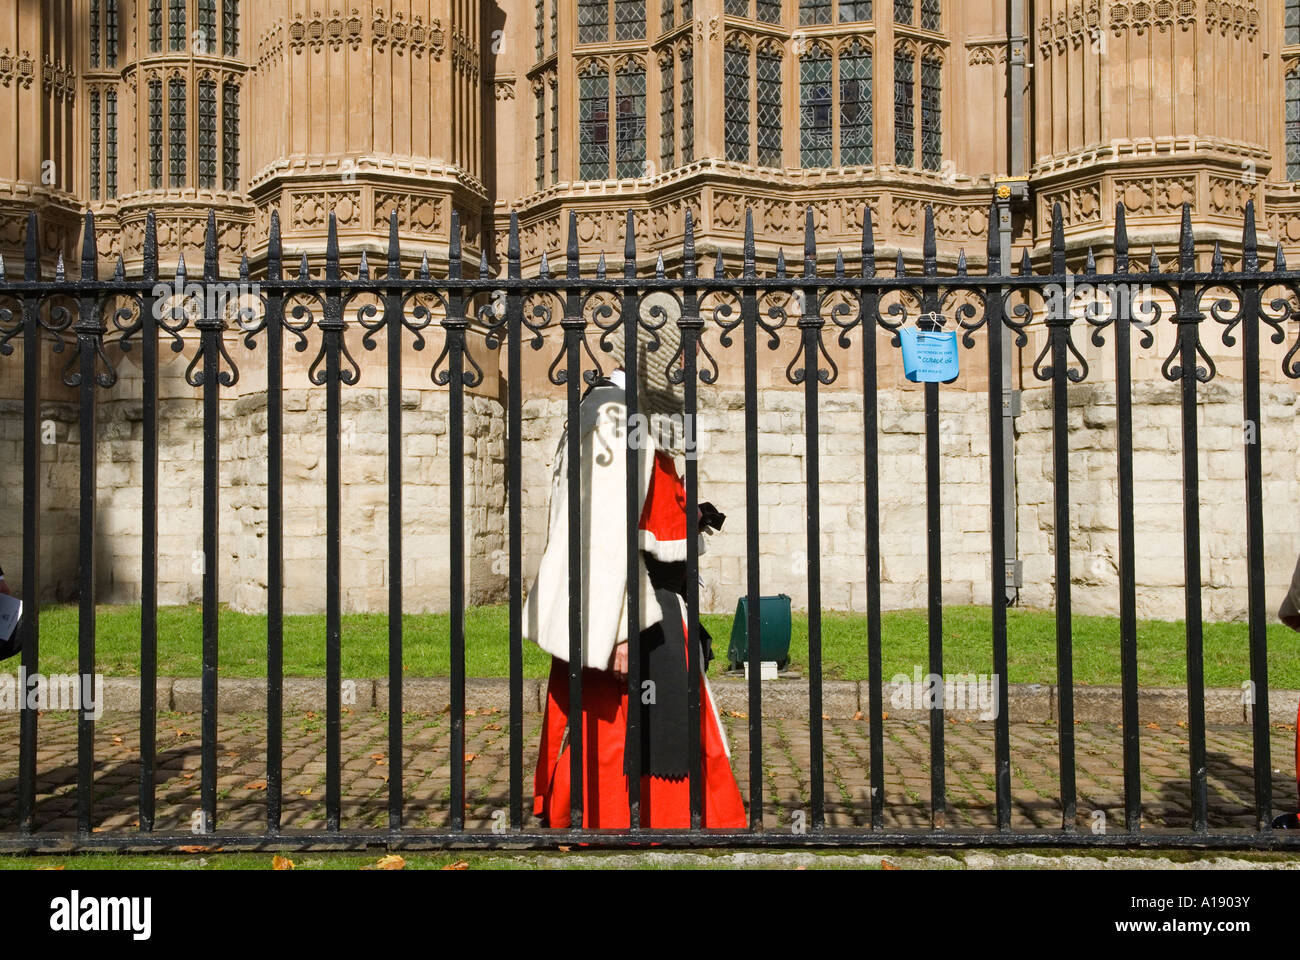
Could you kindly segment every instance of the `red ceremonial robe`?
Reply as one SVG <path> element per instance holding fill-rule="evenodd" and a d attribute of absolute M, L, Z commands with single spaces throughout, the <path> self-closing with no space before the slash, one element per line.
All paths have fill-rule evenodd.
<path fill-rule="evenodd" d="M 608 670 L 582 669 L 584 791 L 583 796 L 584 829 L 625 829 L 630 826 L 629 787 L 624 762 L 628 699 L 627 683 Z M 565 737 L 569 718 L 568 668 L 566 661 L 553 657 L 535 780 L 534 812 L 548 828 L 570 827 L 570 753 Z M 744 829 L 747 825 L 744 803 L 730 766 L 726 742 L 707 683 L 701 674 L 701 766 L 704 799 L 703 826 L 709 829 Z M 642 549 L 664 560 L 685 559 L 685 490 L 670 457 L 661 451 L 656 456 L 640 524 Z M 690 828 L 689 777 L 666 778 L 645 774 L 641 784 L 641 825 L 648 828 Z"/>

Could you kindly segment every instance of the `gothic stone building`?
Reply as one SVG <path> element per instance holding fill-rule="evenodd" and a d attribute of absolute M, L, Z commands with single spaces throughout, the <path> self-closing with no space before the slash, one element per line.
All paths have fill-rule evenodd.
<path fill-rule="evenodd" d="M 452 211 L 458 211 L 467 260 L 501 261 L 509 212 L 521 220 L 525 273 L 562 254 L 569 214 L 575 214 L 584 269 L 621 249 L 629 209 L 643 269 L 679 269 L 684 216 L 692 213 L 701 260 L 738 259 L 747 211 L 755 217 L 760 272 L 800 247 L 805 208 L 812 208 L 825 267 L 842 247 L 851 269 L 869 208 L 882 261 L 919 265 L 924 206 L 934 207 L 941 263 L 950 271 L 961 250 L 979 270 L 990 228 L 1044 270 L 1051 210 L 1061 204 L 1072 267 L 1092 248 L 1106 271 L 1116 202 L 1125 203 L 1134 250 L 1174 263 L 1180 207 L 1190 202 L 1202 258 L 1217 240 L 1229 265 L 1238 262 L 1246 201 L 1262 212 L 1262 244 L 1300 245 L 1300 0 L 258 0 L 7 0 L 0 15 L 0 250 L 10 275 L 21 269 L 27 212 L 38 211 L 44 275 L 76 251 L 82 214 L 95 211 L 102 271 L 140 272 L 146 211 L 156 211 L 163 274 L 201 262 L 205 217 L 215 210 L 222 272 L 232 276 L 246 254 L 254 277 L 265 268 L 269 219 L 278 210 L 287 257 L 321 270 L 328 218 L 336 218 L 346 272 L 384 255 L 390 211 L 397 210 L 406 269 L 445 263 Z M 345 608 L 382 610 L 388 577 L 403 575 L 412 610 L 446 605 L 447 399 L 429 380 L 430 354 L 406 350 L 406 566 L 387 569 L 383 361 L 358 349 L 361 382 L 345 390 Z M 1142 616 L 1182 615 L 1177 392 L 1158 372 L 1173 330 L 1135 358 L 1139 600 Z M 1116 567 L 1113 361 L 1080 337 L 1092 375 L 1070 395 L 1076 610 L 1112 610 Z M 265 603 L 265 370 L 231 337 L 242 378 L 223 398 L 222 599 L 249 610 Z M 953 602 L 988 602 L 987 372 L 973 350 L 958 383 L 943 392 L 943 477 L 946 597 Z M 1239 359 L 1218 346 L 1219 378 L 1204 391 L 1201 423 L 1207 616 L 1238 617 L 1245 605 Z M 824 603 L 838 609 L 863 609 L 862 374 L 832 343 L 840 377 L 824 394 L 822 484 Z M 885 603 L 894 607 L 925 601 L 920 396 L 893 365 L 879 384 Z M 140 383 L 133 355 L 113 352 L 120 381 L 100 398 L 100 598 L 125 603 L 139 598 Z M 804 598 L 802 397 L 783 379 L 792 343 L 771 354 L 762 382 L 764 591 Z M 199 424 L 196 393 L 181 377 L 193 344 L 163 367 L 161 599 L 186 603 L 198 594 Z M 322 605 L 323 452 L 321 397 L 306 381 L 307 352 L 286 371 L 288 608 L 308 611 Z M 1050 396 L 1028 370 L 1043 341 L 1038 330 L 1009 360 L 1020 403 L 1015 423 L 1016 535 L 1023 603 L 1052 602 Z M 702 486 L 735 520 L 705 556 L 705 606 L 728 609 L 744 586 L 741 380 L 735 357 L 715 345 L 720 379 L 701 393 Z M 467 405 L 470 600 L 497 600 L 504 586 L 503 379 L 498 355 L 479 351 L 487 375 Z M 52 596 L 68 597 L 76 578 L 76 407 L 58 381 L 63 358 L 50 354 L 43 388 L 53 442 L 45 445 L 44 581 Z M 534 566 L 542 540 L 548 472 L 562 421 L 561 397 L 546 379 L 552 348 L 525 353 L 526 559 Z M 1279 519 L 1300 514 L 1295 392 L 1272 351 L 1266 355 L 1266 503 Z M 20 542 L 20 358 L 6 357 L 0 373 L 0 559 L 15 579 Z M 1283 583 L 1300 542 L 1285 526 L 1268 543 L 1269 582 Z"/>

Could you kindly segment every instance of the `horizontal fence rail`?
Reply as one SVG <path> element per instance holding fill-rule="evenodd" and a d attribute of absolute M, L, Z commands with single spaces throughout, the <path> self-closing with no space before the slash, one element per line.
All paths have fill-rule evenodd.
<path fill-rule="evenodd" d="M 1034 275 L 1027 251 L 1017 271 L 1001 261 L 991 228 L 984 275 L 969 274 L 965 254 L 941 276 L 932 210 L 926 212 L 920 275 L 908 275 L 901 252 L 889 276 L 878 273 L 870 209 L 852 276 L 841 253 L 830 276 L 819 274 L 813 212 L 808 210 L 801 269 L 788 270 L 782 253 L 772 276 L 759 276 L 751 214 L 738 275 L 718 255 L 710 275 L 700 273 L 688 211 L 680 272 L 640 275 L 630 212 L 622 272 L 583 274 L 572 213 L 565 259 L 558 273 L 543 256 L 538 275 L 525 278 L 512 214 L 504 275 L 494 275 L 484 254 L 476 271 L 462 267 L 461 229 L 454 213 L 445 276 L 432 276 L 427 256 L 415 275 L 403 275 L 396 212 L 390 219 L 386 272 L 374 276 L 364 254 L 357 276 L 344 276 L 332 213 L 322 276 L 286 268 L 278 216 L 272 215 L 264 275 L 253 284 L 247 258 L 233 282 L 220 276 L 215 214 L 208 215 L 204 263 L 191 279 L 182 258 L 171 282 L 160 283 L 155 216 L 148 214 L 141 276 L 100 279 L 93 215 L 86 214 L 79 276 L 40 277 L 37 215 L 30 215 L 22 280 L 0 273 L 0 355 L 22 347 L 23 592 L 33 599 L 23 625 L 21 667 L 27 677 L 40 672 L 41 377 L 47 349 L 67 355 L 62 382 L 77 392 L 79 444 L 78 673 L 96 673 L 96 400 L 118 381 L 108 347 L 138 353 L 142 414 L 139 830 L 95 831 L 95 718 L 78 713 L 75 835 L 37 825 L 38 711 L 21 709 L 15 832 L 0 832 L 0 850 L 63 846 L 153 848 L 205 843 L 235 846 L 545 846 L 576 842 L 610 845 L 646 842 L 638 778 L 629 778 L 630 829 L 544 829 L 532 825 L 524 770 L 535 745 L 526 742 L 523 712 L 522 374 L 525 352 L 556 349 L 548 383 L 564 388 L 569 423 L 577 423 L 584 388 L 620 362 L 627 370 L 627 417 L 637 416 L 637 329 L 680 328 L 681 348 L 669 365 L 680 372 L 689 423 L 699 409 L 698 385 L 714 383 L 720 370 L 704 333 L 738 355 L 744 388 L 746 591 L 748 600 L 748 831 L 703 830 L 699 679 L 697 465 L 687 456 L 687 584 L 691 829 L 652 832 L 656 842 L 677 846 L 814 844 L 1280 846 L 1298 838 L 1272 831 L 1261 438 L 1244 444 L 1255 830 L 1211 832 L 1208 826 L 1197 391 L 1217 375 L 1205 342 L 1239 343 L 1244 377 L 1243 420 L 1261 429 L 1260 344 L 1291 341 L 1282 368 L 1300 379 L 1300 273 L 1288 270 L 1280 248 L 1272 271 L 1261 270 L 1253 204 L 1246 210 L 1240 271 L 1227 271 L 1217 246 L 1210 271 L 1197 271 L 1190 207 L 1184 208 L 1177 270 L 1162 270 L 1153 250 L 1146 270 L 1131 264 L 1123 207 L 1117 208 L 1113 272 L 1100 275 L 1090 250 L 1082 274 L 1068 271 L 1063 221 L 1056 208 L 1050 241 L 1051 274 Z M 898 340 L 907 324 L 958 332 L 963 351 L 985 348 L 988 367 L 990 666 L 1000 679 L 994 731 L 996 829 L 958 830 L 948 824 L 942 705 L 930 712 L 930 830 L 885 830 L 884 684 L 882 670 L 878 332 Z M 1012 830 L 1012 748 L 1006 684 L 1009 663 L 1002 414 L 1004 340 L 1027 346 L 1031 326 L 1046 329 L 1031 374 L 1051 388 L 1053 531 L 1069 531 L 1069 390 L 1090 375 L 1075 338 L 1112 348 L 1117 372 L 1118 594 L 1122 667 L 1124 828 L 1099 834 L 1077 828 L 1070 537 L 1054 535 L 1056 657 L 1059 689 L 1060 830 Z M 1132 353 L 1155 344 L 1154 330 L 1171 323 L 1178 333 L 1162 376 L 1180 387 L 1191 828 L 1183 831 L 1141 831 Z M 239 349 L 263 353 L 267 374 L 267 798 L 262 832 L 222 829 L 218 782 L 221 395 L 239 379 Z M 451 750 L 447 824 L 437 830 L 411 827 L 403 794 L 403 367 L 404 344 L 418 349 L 437 336 L 432 383 L 448 390 Z M 360 829 L 343 821 L 341 395 L 361 372 L 347 332 L 359 332 L 366 351 L 386 348 L 388 530 L 388 830 Z M 804 831 L 765 830 L 760 598 L 759 364 L 784 361 L 784 379 L 804 392 L 811 813 Z M 858 351 L 862 370 L 870 827 L 848 830 L 826 826 L 820 538 L 820 391 L 840 378 L 827 343 Z M 159 356 L 189 353 L 186 381 L 200 392 L 202 416 L 201 797 L 194 831 L 157 832 Z M 509 628 L 509 819 L 496 830 L 466 828 L 465 393 L 484 381 L 467 337 L 504 352 Z M 283 400 L 286 350 L 314 352 L 309 381 L 325 393 L 325 780 L 324 830 L 287 830 L 283 825 L 285 513 Z M 924 386 L 928 670 L 942 676 L 945 662 L 939 430 L 942 386 Z M 569 727 L 582 715 L 581 590 L 570 590 Z M 569 469 L 570 583 L 580 581 L 581 482 Z M 628 439 L 627 536 L 636 539 L 640 500 L 637 455 Z M 629 697 L 629 768 L 642 771 L 639 697 Z M 641 689 L 638 630 L 630 629 L 629 690 Z M 570 736 L 571 783 L 582 783 L 583 736 Z M 583 824 L 583 790 L 572 790 L 570 823 Z M 637 591 L 628 591 L 629 627 L 641 621 Z M 568 433 L 568 463 L 581 459 L 577 431 Z M 628 583 L 637 582 L 642 558 L 629 550 Z M 614 357 L 607 346 L 620 328 L 626 355 Z"/>

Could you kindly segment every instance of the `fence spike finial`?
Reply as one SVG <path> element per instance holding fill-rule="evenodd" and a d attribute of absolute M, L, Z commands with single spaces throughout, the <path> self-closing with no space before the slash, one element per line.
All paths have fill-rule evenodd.
<path fill-rule="evenodd" d="M 367 281 L 370 279 L 370 268 L 369 268 L 367 252 L 363 248 L 359 263 L 358 277 L 360 280 Z"/>
<path fill-rule="evenodd" d="M 599 256 L 596 271 L 596 276 L 598 280 L 602 280 L 606 279 L 606 261 L 605 254 L 602 252 Z"/>
<path fill-rule="evenodd" d="M 400 275 L 400 245 L 398 215 L 396 209 L 390 210 L 387 261 L 387 271 L 386 275 L 388 279 L 397 279 Z"/>
<path fill-rule="evenodd" d="M 923 272 L 925 276 L 933 276 L 937 274 L 937 242 L 933 206 L 927 203 L 925 211 L 925 217 L 923 241 Z"/>
<path fill-rule="evenodd" d="M 328 218 L 326 254 L 326 280 L 336 280 L 340 278 L 339 262 L 340 258 L 335 211 L 331 211 Z"/>
<path fill-rule="evenodd" d="M 299 275 L 298 279 L 305 280 L 310 277 L 310 272 L 308 258 L 306 251 L 304 250 L 301 255 L 299 270 Z"/>
<path fill-rule="evenodd" d="M 486 248 L 480 251 L 479 270 L 479 279 L 486 279 L 490 277 L 490 269 L 488 255 Z"/>
<path fill-rule="evenodd" d="M 178 256 L 177 265 L 175 271 L 175 281 L 178 289 L 183 286 L 187 276 L 187 268 L 183 251 Z"/>
<path fill-rule="evenodd" d="M 688 206 L 685 212 L 684 225 L 683 254 L 683 278 L 688 279 L 695 279 L 697 272 L 694 226 L 694 222 L 692 212 Z"/>
<path fill-rule="evenodd" d="M 419 272 L 419 280 L 426 280 L 430 279 L 429 262 L 428 254 L 427 250 L 422 253 L 422 257 Z"/>
<path fill-rule="evenodd" d="M 776 262 L 776 277 L 779 279 L 786 279 L 786 263 L 783 249 L 779 249 Z"/>
<path fill-rule="evenodd" d="M 448 280 L 460 280 L 462 276 L 462 251 L 460 217 L 459 211 L 453 207 L 451 215 L 448 257 Z"/>
<path fill-rule="evenodd" d="M 215 209 L 209 207 L 205 232 L 204 253 L 204 281 L 218 280 L 219 276 L 217 230 Z"/>
<path fill-rule="evenodd" d="M 903 277 L 907 276 L 906 269 L 906 265 L 903 252 L 900 248 L 897 253 L 897 258 L 895 268 L 895 277 Z"/>
<path fill-rule="evenodd" d="M 113 278 L 116 281 L 121 281 L 125 279 L 125 271 L 123 255 L 119 252 L 116 260 Z M 3 261 L 0 259 L 0 277 L 3 277 L 4 272 L 3 267 Z"/>
<path fill-rule="evenodd" d="M 1019 272 L 1021 276 L 1029 276 L 1033 275 L 1033 268 L 1032 261 L 1028 247 L 1022 247 L 1022 253 L 1019 268 Z"/>
<path fill-rule="evenodd" d="M 34 209 L 28 213 L 24 255 L 24 279 L 28 281 L 36 281 L 40 279 L 40 266 L 38 236 L 38 215 Z"/>
<path fill-rule="evenodd" d="M 838 249 L 835 264 L 835 274 L 836 278 L 841 279 L 845 277 L 845 262 L 842 248 Z"/>
<path fill-rule="evenodd" d="M 282 243 L 280 221 L 278 210 L 273 208 L 271 214 L 268 247 L 268 280 L 279 280 L 282 276 Z M 149 216 L 152 217 L 152 210 Z"/>
<path fill-rule="evenodd" d="M 239 277 L 241 281 L 246 283 L 250 277 L 250 266 L 247 254 L 245 252 L 241 257 L 239 269 Z"/>
<path fill-rule="evenodd" d="M 666 278 L 664 258 L 661 251 L 657 257 L 655 272 L 656 274 L 656 279 L 662 280 Z"/>
<path fill-rule="evenodd" d="M 66 279 L 65 266 L 63 252 L 61 249 L 57 255 L 55 271 L 55 281 L 62 281 Z"/>
<path fill-rule="evenodd" d="M 958 276 L 966 276 L 968 268 L 966 254 L 964 248 L 959 249 L 959 255 L 957 265 L 957 272 Z"/>
<path fill-rule="evenodd" d="M 158 274 L 158 252 L 155 210 L 151 209 L 147 212 L 145 227 L 143 249 L 143 276 L 146 281 L 155 281 Z"/>
<path fill-rule="evenodd" d="M 1129 241 L 1126 222 L 1126 210 L 1123 202 L 1117 202 L 1116 207 L 1114 234 L 1114 273 L 1127 273 L 1129 269 Z"/>
<path fill-rule="evenodd" d="M 1066 251 L 1064 233 L 1063 209 L 1061 204 L 1058 200 L 1053 206 L 1051 241 L 1052 265 L 1052 274 L 1059 276 L 1064 275 L 1067 269 L 1066 264 Z"/>
<path fill-rule="evenodd" d="M 1190 202 L 1184 202 L 1182 210 L 1182 220 L 1180 229 L 1179 252 L 1179 267 L 1182 272 L 1189 272 L 1195 269 L 1195 250 L 1192 226 L 1192 215 Z"/>
<path fill-rule="evenodd" d="M 987 275 L 992 276 L 1000 275 L 1002 271 L 1001 254 L 1001 241 L 999 233 L 993 225 L 998 222 L 1000 215 L 996 201 L 991 201 L 989 206 L 988 219 L 989 226 L 988 231 L 986 255 L 987 259 Z"/>
<path fill-rule="evenodd" d="M 1096 275 L 1097 271 L 1097 263 L 1093 247 L 1089 245 L 1085 262 L 1085 274 L 1091 276 Z"/>
<path fill-rule="evenodd" d="M 1255 206 L 1253 198 L 1247 202 L 1245 210 L 1245 222 L 1243 230 L 1243 270 L 1252 273 L 1259 271 L 1259 255 Z"/>
<path fill-rule="evenodd" d="M 93 281 L 98 279 L 96 234 L 93 211 L 87 210 L 84 220 L 81 265 L 81 279 Z"/>
<path fill-rule="evenodd" d="M 546 279 L 550 278 L 550 271 L 549 260 L 547 252 L 543 251 L 541 257 L 539 268 L 539 278 Z"/>
<path fill-rule="evenodd" d="M 876 273 L 876 258 L 873 215 L 870 205 L 864 204 L 862 238 L 861 244 L 862 266 L 861 273 L 864 278 L 873 278 Z"/>
<path fill-rule="evenodd" d="M 568 221 L 568 234 L 566 254 L 566 279 L 578 279 L 580 275 L 580 255 L 577 222 L 577 214 L 576 210 L 570 210 Z"/>
<path fill-rule="evenodd" d="M 4 258 L 2 253 L 0 253 L 0 283 L 5 282 L 6 276 L 6 268 Z"/>
<path fill-rule="evenodd" d="M 743 254 L 744 258 L 743 269 L 743 277 L 752 278 L 756 276 L 756 259 L 752 208 L 747 208 L 746 213 Z"/>
<path fill-rule="evenodd" d="M 1222 273 L 1224 269 L 1224 259 L 1220 242 L 1216 239 L 1214 247 L 1212 259 L 1212 265 L 1211 269 L 1213 273 Z"/>
<path fill-rule="evenodd" d="M 811 278 L 816 275 L 817 255 L 815 233 L 815 219 L 812 205 L 807 205 L 805 215 L 804 260 L 804 278 Z"/>
<path fill-rule="evenodd" d="M 624 263 L 624 276 L 632 279 L 636 274 L 636 251 L 635 220 L 633 212 L 630 208 L 626 211 L 625 228 Z"/>
<path fill-rule="evenodd" d="M 521 275 L 521 256 L 518 217 L 518 212 L 512 210 L 510 214 L 508 242 L 507 246 L 508 276 L 513 279 L 518 279 Z"/>
<path fill-rule="evenodd" d="M 725 266 L 723 254 L 720 247 L 716 252 L 716 257 L 714 267 L 714 279 L 721 279 L 725 278 Z"/>
<path fill-rule="evenodd" d="M 1148 262 L 1149 272 L 1154 274 L 1161 272 L 1161 266 L 1154 243 L 1152 243 Z"/>

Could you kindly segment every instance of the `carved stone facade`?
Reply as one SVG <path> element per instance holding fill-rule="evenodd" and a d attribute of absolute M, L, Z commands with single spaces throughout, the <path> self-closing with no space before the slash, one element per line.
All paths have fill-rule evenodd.
<path fill-rule="evenodd" d="M 1013 208 L 1013 246 L 1045 270 L 1052 212 L 1060 204 L 1073 268 L 1093 249 L 1105 271 L 1117 202 L 1125 204 L 1133 257 L 1174 263 L 1181 205 L 1189 203 L 1205 264 L 1216 240 L 1229 267 L 1239 262 L 1242 218 L 1250 200 L 1260 213 L 1261 248 L 1300 246 L 1300 188 L 1288 179 L 1287 142 L 1300 150 L 1300 131 L 1285 126 L 1287 78 L 1300 83 L 1300 43 L 1287 44 L 1281 2 L 1041 0 L 1030 22 L 1009 30 L 1004 0 L 944 0 L 939 5 L 831 2 L 827 23 L 807 22 L 799 1 L 680 0 L 647 2 L 644 24 L 628 32 L 612 19 L 593 33 L 572 0 L 215 0 L 77 0 L 52 6 L 23 2 L 0 19 L 0 250 L 10 276 L 21 269 L 27 211 L 40 213 L 42 269 L 51 276 L 58 256 L 74 262 L 83 211 L 95 210 L 103 276 L 120 257 L 128 275 L 140 272 L 146 211 L 156 211 L 162 274 L 201 263 L 205 217 L 216 210 L 221 270 L 232 277 L 245 253 L 254 278 L 263 269 L 271 214 L 278 211 L 286 257 L 319 272 L 330 215 L 337 221 L 345 273 L 384 259 L 389 212 L 397 210 L 406 271 L 445 261 L 453 212 L 459 214 L 467 261 L 502 266 L 509 214 L 518 214 L 525 273 L 562 257 L 571 212 L 585 271 L 602 255 L 621 259 L 629 209 L 642 269 L 678 269 L 687 212 L 703 263 L 720 254 L 734 273 L 749 212 L 754 216 L 760 273 L 801 251 L 805 210 L 811 206 L 824 266 L 842 250 L 851 271 L 869 209 L 880 262 L 919 268 L 925 206 L 934 206 L 941 270 L 965 253 L 973 272 L 982 268 L 990 202 L 1021 156 L 1029 194 Z M 475 399 L 476 441 L 489 460 L 476 471 L 474 569 L 491 582 L 501 538 L 493 490 L 503 392 L 501 374 L 491 368 Z M 970 460 L 953 475 L 981 471 L 980 391 L 979 362 L 954 387 Z M 432 423 L 445 416 L 423 355 L 408 353 L 413 409 Z M 987 537 L 953 546 L 963 597 L 976 598 Z M 558 395 L 545 378 L 550 352 L 526 353 L 525 392 L 545 413 Z M 600 135 L 612 173 L 627 148 L 636 176 L 583 178 L 583 151 Z M 1024 500 L 1026 571 L 1038 571 L 1047 536 L 1029 535 L 1052 518 Z M 227 531 L 239 558 L 258 555 L 256 509 L 245 507 Z M 135 597 L 130 552 L 107 564 L 106 599 Z M 132 436 L 130 363 L 104 421 Z M 0 363 L 0 397 L 8 430 L 21 389 L 15 357 Z M 909 602 L 912 570 L 896 558 L 885 565 L 895 602 Z M 529 437 L 531 464 L 543 472 L 553 440 L 539 418 Z M 810 141 L 845 157 L 852 123 L 857 163 L 810 164 Z M 1019 355 L 1016 385 L 1047 402 L 1030 370 L 1037 342 Z M 773 436 L 797 429 L 779 398 L 764 401 Z M 131 473 L 106 467 L 111 503 L 129 503 Z M 739 387 L 739 366 L 720 352 L 719 403 Z M 1023 96 L 1008 100 L 1008 72 L 1021 53 L 1028 62 Z M 1293 424 L 1275 357 L 1266 363 L 1283 421 Z M 165 390 L 181 411 L 196 395 L 175 372 Z M 258 606 L 252 573 L 229 587 L 239 605 Z M 1270 576 L 1294 559 L 1295 542 L 1270 545 Z M 594 66 L 608 79 L 607 112 L 583 113 L 604 94 L 588 82 Z M 829 396 L 861 385 L 849 355 Z M 901 378 L 885 387 L 901 410 L 918 400 Z M 804 67 L 823 57 L 829 93 L 818 94 Z M 384 578 L 379 542 L 359 548 L 375 577 Z M 1146 611 L 1178 616 L 1177 604 L 1155 590 Z M 743 82 L 750 93 L 742 122 L 727 86 Z M 240 355 L 246 383 L 259 383 L 258 354 Z M 350 607 L 382 606 L 378 593 L 356 590 Z M 738 558 L 725 549 L 711 559 L 732 577 Z M 1023 143 L 1010 143 L 1011 117 L 1023 112 Z M 15 555 L 17 533 L 0 533 L 0 555 Z M 763 387 L 774 396 L 789 386 L 775 369 Z M 1138 376 L 1158 380 L 1159 362 L 1137 361 Z M 75 577 L 66 569 L 46 581 L 64 593 Z M 50 404 L 73 399 L 47 377 Z M 821 107 L 828 118 L 821 134 L 806 127 Z M 306 585 L 289 606 L 317 605 Z M 911 7 L 914 22 L 895 22 L 895 7 Z M 211 10 L 214 35 L 194 36 Z M 1296 476 L 1277 496 L 1296 502 Z M 1237 610 L 1230 590 L 1215 613 Z M 1236 390 L 1228 356 L 1219 373 Z M 295 536 L 315 533 L 306 513 Z M 65 536 L 67 524 L 50 523 L 48 536 Z M 237 403 L 255 409 L 256 386 Z M 252 469 L 232 452 L 235 474 Z M 177 558 L 175 583 L 189 582 Z M 194 441 L 176 438 L 179 457 Z"/>

